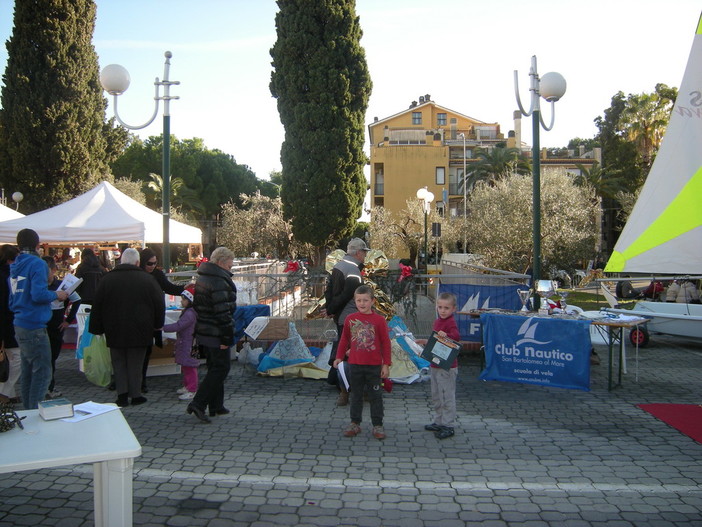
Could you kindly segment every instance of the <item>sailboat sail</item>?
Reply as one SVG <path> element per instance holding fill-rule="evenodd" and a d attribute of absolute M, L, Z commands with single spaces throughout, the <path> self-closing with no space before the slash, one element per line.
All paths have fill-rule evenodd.
<path fill-rule="evenodd" d="M 660 149 L 634 208 L 620 236 L 612 254 L 605 268 L 605 272 L 630 272 L 680 274 L 700 274 L 702 270 L 702 15 L 699 20 L 691 51 L 675 105 Z"/>

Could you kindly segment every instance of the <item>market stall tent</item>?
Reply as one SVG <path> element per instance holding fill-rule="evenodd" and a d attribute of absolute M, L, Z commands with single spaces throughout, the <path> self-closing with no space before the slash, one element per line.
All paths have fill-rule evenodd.
<path fill-rule="evenodd" d="M 17 232 L 24 228 L 31 228 L 37 232 L 42 243 L 54 244 L 69 243 L 130 242 L 163 243 L 163 220 L 161 214 L 152 210 L 132 199 L 107 182 L 103 182 L 91 190 L 69 201 L 51 208 L 23 217 L 0 222 L 0 243 L 15 243 Z M 202 233 L 200 229 L 170 219 L 169 238 L 170 243 L 202 243 Z"/>
<path fill-rule="evenodd" d="M 24 217 L 24 214 L 21 213 L 6 206 L 0 204 L 0 222 L 3 221 L 20 218 Z"/>

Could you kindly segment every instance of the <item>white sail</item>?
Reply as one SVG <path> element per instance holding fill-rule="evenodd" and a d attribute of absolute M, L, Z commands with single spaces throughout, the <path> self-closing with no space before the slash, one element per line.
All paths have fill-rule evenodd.
<path fill-rule="evenodd" d="M 685 72 L 664 138 L 656 158 L 639 197 L 605 268 L 606 272 L 636 272 L 660 274 L 702 274 L 702 16 L 699 21 Z"/>

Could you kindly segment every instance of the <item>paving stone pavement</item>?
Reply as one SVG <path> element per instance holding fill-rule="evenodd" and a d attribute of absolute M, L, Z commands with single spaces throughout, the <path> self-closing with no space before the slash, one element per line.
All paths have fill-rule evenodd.
<path fill-rule="evenodd" d="M 236 361 L 225 386 L 226 404 L 233 412 L 204 425 L 185 413 L 185 403 L 178 400 L 179 375 L 149 378 L 148 404 L 122 410 L 144 450 L 134 465 L 134 526 L 366 526 L 371 527 L 540 526 L 702 526 L 702 446 L 636 407 L 640 403 L 664 402 L 701 404 L 702 342 L 654 335 L 650 346 L 630 355 L 623 387 L 607 392 L 606 348 L 597 348 L 604 363 L 592 368 L 591 392 L 478 380 L 479 362 L 477 354 L 461 356 L 457 394 L 459 416 L 456 436 L 442 441 L 422 429 L 431 419 L 429 383 L 398 385 L 385 398 L 386 441 L 374 440 L 367 420 L 359 437 L 346 438 L 340 433 L 348 421 L 348 408 L 335 407 L 336 392 L 324 381 L 259 377 Z M 73 527 L 93 525 L 92 466 L 80 466 L 7 474 L 0 479 L 0 526 L 48 526 Z M 73 401 L 114 402 L 115 394 L 86 382 L 69 350 L 58 361 L 57 388 Z"/>

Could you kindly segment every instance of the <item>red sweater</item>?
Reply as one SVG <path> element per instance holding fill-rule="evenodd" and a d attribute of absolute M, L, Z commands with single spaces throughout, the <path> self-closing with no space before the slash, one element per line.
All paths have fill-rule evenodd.
<path fill-rule="evenodd" d="M 388 327 L 384 317 L 376 313 L 366 314 L 356 312 L 347 316 L 337 350 L 337 358 L 343 360 L 346 355 L 346 351 L 350 349 L 348 362 L 352 364 L 367 365 L 391 365 L 391 346 Z"/>
<path fill-rule="evenodd" d="M 440 331 L 445 332 L 448 337 L 456 341 L 460 341 L 460 333 L 453 315 L 452 315 L 445 319 L 437 318 L 433 325 L 433 331 L 438 333 Z M 457 358 L 451 366 L 453 368 L 458 366 Z M 439 367 L 432 363 L 430 367 Z"/>

